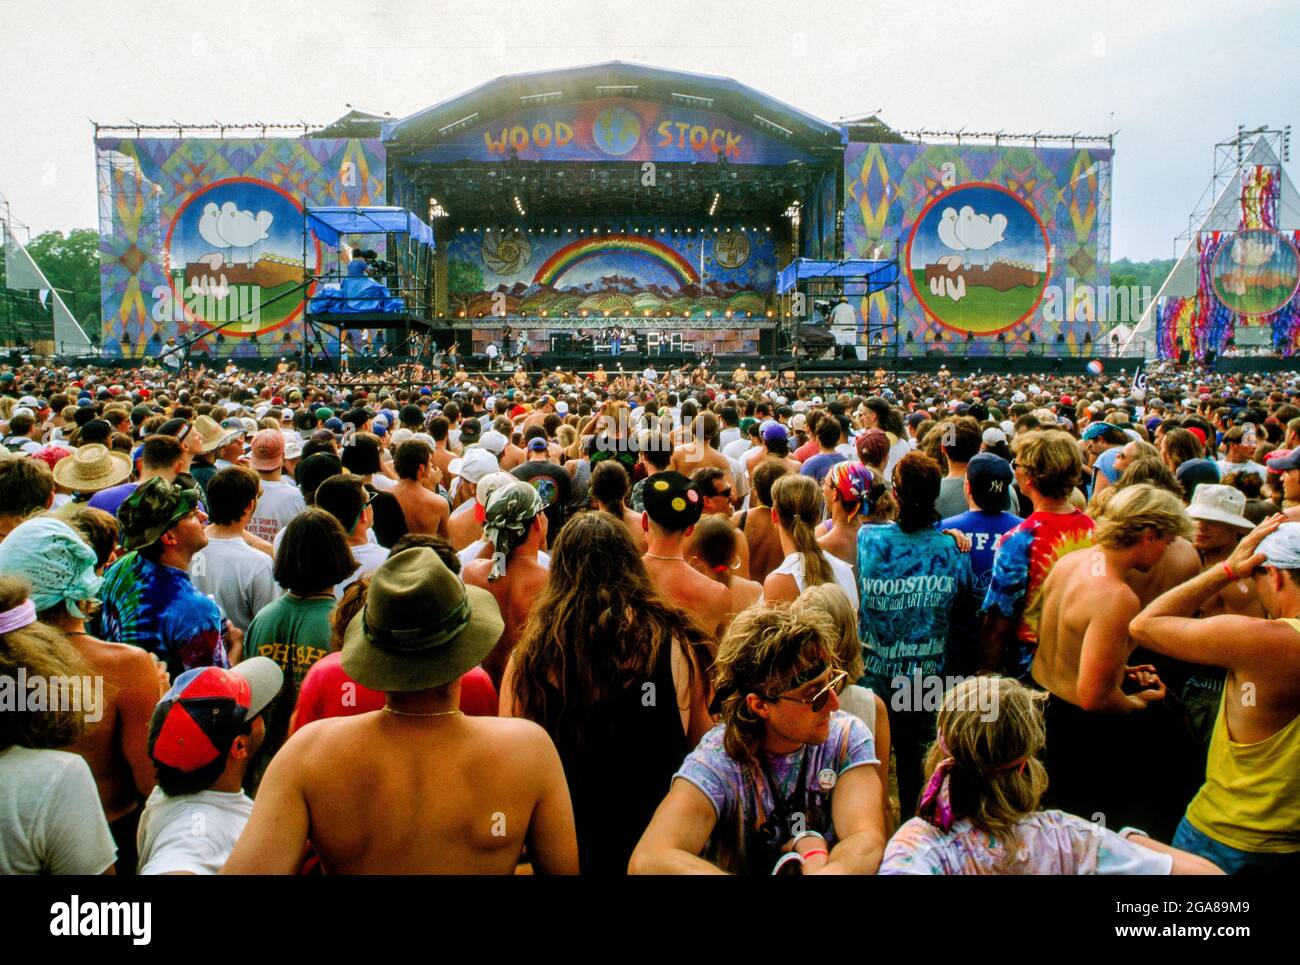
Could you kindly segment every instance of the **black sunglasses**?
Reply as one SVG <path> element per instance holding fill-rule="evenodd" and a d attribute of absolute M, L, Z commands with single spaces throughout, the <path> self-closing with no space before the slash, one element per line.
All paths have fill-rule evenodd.
<path fill-rule="evenodd" d="M 837 696 L 842 692 L 847 682 L 848 675 L 846 671 L 838 671 L 832 675 L 826 685 L 810 698 L 804 698 L 779 695 L 767 699 L 774 701 L 787 700 L 807 704 L 814 713 L 818 713 L 825 708 L 833 691 Z"/>

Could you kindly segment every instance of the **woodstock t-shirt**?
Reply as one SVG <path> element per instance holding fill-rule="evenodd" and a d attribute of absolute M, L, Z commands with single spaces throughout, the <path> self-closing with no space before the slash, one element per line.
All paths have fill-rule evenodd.
<path fill-rule="evenodd" d="M 1018 620 L 1017 636 L 1022 645 L 1019 663 L 1021 672 L 1027 673 L 1038 643 L 1038 625 L 1042 608 L 1041 588 L 1050 569 L 1061 556 L 1076 549 L 1092 545 L 1093 520 L 1080 510 L 1065 514 L 1035 512 L 1016 528 L 1007 532 L 999 541 L 990 582 L 983 604 L 983 612 L 995 611 L 1006 618 Z"/>
<path fill-rule="evenodd" d="M 865 655 L 867 675 L 876 678 L 878 689 L 887 692 L 896 676 L 943 674 L 952 624 L 950 615 L 954 605 L 969 599 L 972 579 L 968 556 L 961 553 L 952 537 L 932 528 L 905 534 L 896 523 L 860 528 L 858 540 L 859 637 L 867 651 Z"/>
<path fill-rule="evenodd" d="M 961 819 L 947 833 L 916 816 L 903 824 L 887 845 L 879 871 L 880 875 L 978 875 L 982 874 L 1053 875 L 1167 875 L 1172 870 L 1172 857 L 1129 841 L 1101 825 L 1055 809 L 1029 814 L 1018 823 L 1013 837 L 995 836 L 973 827 L 969 820 Z"/>

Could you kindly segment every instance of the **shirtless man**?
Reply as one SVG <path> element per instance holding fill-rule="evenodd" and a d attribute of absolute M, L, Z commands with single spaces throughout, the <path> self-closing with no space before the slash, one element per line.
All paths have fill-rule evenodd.
<path fill-rule="evenodd" d="M 643 490 L 642 528 L 647 537 L 647 550 L 643 557 L 650 578 L 668 600 L 692 615 L 700 626 L 719 641 L 728 624 L 731 601 L 728 589 L 696 571 L 684 558 L 684 544 L 703 511 L 703 496 L 687 477 L 671 470 L 655 475 Z"/>
<path fill-rule="evenodd" d="M 1045 762 L 1052 777 L 1049 806 L 1081 815 L 1104 814 L 1108 828 L 1133 824 L 1160 840 L 1168 840 L 1195 783 L 1188 737 L 1162 707 L 1151 708 L 1166 697 L 1166 688 L 1150 665 L 1128 666 L 1135 642 L 1129 638 L 1128 624 L 1141 608 L 1139 598 L 1126 579 L 1133 570 L 1148 571 L 1157 565 L 1175 537 L 1189 535 L 1193 528 L 1177 496 L 1147 484 L 1121 488 L 1109 499 L 1095 534 L 1096 545 L 1068 553 L 1054 565 L 1043 585 L 1039 641 L 1030 669 L 1034 683 L 1051 694 L 1046 713 L 1048 740 Z"/>
<path fill-rule="evenodd" d="M 761 433 L 763 445 L 745 454 L 744 464 L 752 488 L 755 470 L 768 458 L 775 459 L 784 465 L 789 471 L 799 473 L 802 465 L 789 454 L 789 435 L 786 427 L 778 423 L 770 423 Z"/>
<path fill-rule="evenodd" d="M 432 452 L 426 444 L 417 440 L 411 440 L 401 444 L 395 453 L 394 464 L 400 480 L 391 491 L 401 506 L 406 522 L 408 532 L 436 536 L 449 537 L 448 520 L 451 512 L 446 500 L 432 491 L 441 479 L 441 472 L 432 466 Z"/>
<path fill-rule="evenodd" d="M 733 575 L 749 580 L 749 550 L 745 535 L 731 522 L 733 489 L 731 477 L 715 465 L 695 469 L 690 476 L 691 480 L 700 491 L 703 502 L 703 516 L 719 516 L 736 530 L 737 565 Z M 691 534 L 684 545 L 684 554 L 689 562 L 695 552 L 695 534 Z"/>
<path fill-rule="evenodd" d="M 499 690 L 505 667 L 535 601 L 541 593 L 547 581 L 547 570 L 538 563 L 538 552 L 545 546 L 548 522 L 540 495 L 530 483 L 516 480 L 494 491 L 485 509 L 484 535 L 491 546 L 491 557 L 473 560 L 463 569 L 462 578 L 467 585 L 478 586 L 490 592 L 497 602 L 504 624 L 504 630 L 498 643 L 482 661 L 483 669 L 490 675 L 494 687 Z"/>
<path fill-rule="evenodd" d="M 296 874 L 309 841 L 328 874 L 512 874 L 526 844 L 535 872 L 578 873 L 577 844 L 570 799 L 561 761 L 548 734 L 528 720 L 465 716 L 457 711 L 461 675 L 490 654 L 504 627 L 492 594 L 474 586 L 464 587 L 429 548 L 419 547 L 395 554 L 373 574 L 365 608 L 348 625 L 342 659 L 344 671 L 360 684 L 386 693 L 385 710 L 317 721 L 300 729 L 272 759 L 247 825 L 222 872 L 240 874 Z"/>
<path fill-rule="evenodd" d="M 1225 668 L 1227 674 L 1206 769 L 1205 783 L 1191 802 L 1173 840 L 1174 846 L 1208 858 L 1226 871 L 1294 872 L 1300 863 L 1300 750 L 1296 721 L 1300 713 L 1300 597 L 1300 526 L 1277 514 L 1241 540 L 1226 561 L 1160 597 L 1131 621 L 1132 636 L 1154 652 Z M 1267 619 L 1228 613 L 1200 619 L 1191 616 L 1218 594 L 1231 593 L 1235 582 L 1249 583 L 1263 604 Z"/>
<path fill-rule="evenodd" d="M 669 468 L 683 475 L 689 476 L 697 470 L 707 467 L 717 468 L 726 474 L 728 486 L 734 488 L 735 481 L 733 477 L 731 461 L 716 448 L 720 431 L 718 419 L 712 412 L 705 412 L 698 415 L 693 422 L 688 441 L 674 449 Z"/>
<path fill-rule="evenodd" d="M 450 422 L 446 417 L 441 415 L 434 418 L 430 424 L 429 433 L 435 444 L 432 455 L 432 465 L 441 472 L 441 478 L 447 480 L 451 478 L 450 465 L 457 456 L 448 446 L 448 435 L 450 427 Z"/>

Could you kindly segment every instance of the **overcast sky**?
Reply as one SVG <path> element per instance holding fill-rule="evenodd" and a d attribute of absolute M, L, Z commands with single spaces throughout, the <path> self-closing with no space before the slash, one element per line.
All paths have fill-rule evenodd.
<path fill-rule="evenodd" d="M 0 191 L 32 231 L 96 226 L 93 136 L 90 122 L 329 121 L 344 113 L 347 105 L 401 117 L 502 74 L 618 60 L 732 77 L 829 121 L 876 111 L 897 128 L 1105 133 L 1117 128 L 1111 254 L 1138 259 L 1172 257 L 1174 240 L 1211 180 L 1215 142 L 1233 136 L 1238 125 L 1293 124 L 1300 99 L 1300 5 L 1285 0 L 1068 2 L 824 2 L 820 0 L 567 0 L 498 0 L 494 4 L 411 0 L 168 2 L 153 0 L 0 0 L 5 36 L 0 61 Z"/>

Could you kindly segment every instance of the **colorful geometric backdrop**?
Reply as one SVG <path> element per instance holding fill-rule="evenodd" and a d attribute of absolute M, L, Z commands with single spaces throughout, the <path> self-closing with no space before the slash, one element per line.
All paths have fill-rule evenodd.
<path fill-rule="evenodd" d="M 1287 355 L 1295 354 L 1300 334 L 1300 230 L 1278 230 L 1277 214 L 1281 183 L 1278 167 L 1254 163 L 1241 171 L 1240 213 L 1237 231 L 1203 231 L 1195 238 L 1197 274 L 1196 292 L 1190 295 L 1162 297 L 1155 305 L 1156 341 L 1161 358 L 1177 358 L 1183 349 L 1199 360 L 1209 351 L 1223 352 L 1239 326 L 1268 326 L 1272 348 Z"/>
<path fill-rule="evenodd" d="M 1106 327 L 1098 317 L 1097 288 L 1109 285 L 1109 225 L 1101 215 L 1109 208 L 1112 150 L 850 142 L 845 153 L 845 258 L 901 257 L 901 311 L 896 321 L 893 292 L 883 291 L 855 299 L 861 341 L 867 323 L 873 332 L 896 322 L 900 354 L 921 354 L 933 349 L 977 355 L 1001 351 L 998 340 L 1056 344 L 1060 334 L 1070 352 L 1088 352 L 1087 335 L 1097 340 Z M 892 329 L 885 329 L 887 342 L 895 337 Z"/>
<path fill-rule="evenodd" d="M 133 357 L 157 354 L 171 337 L 179 341 L 206 332 L 191 348 L 191 353 L 212 353 L 218 346 L 215 327 L 223 324 L 221 355 L 247 356 L 281 354 L 301 341 L 303 247 L 301 211 L 304 205 L 361 205 L 385 203 L 385 152 L 379 140 L 291 138 L 261 139 L 208 139 L 102 138 L 96 140 L 99 186 L 103 349 L 106 354 Z M 315 236 L 308 238 L 308 267 L 315 270 L 321 255 Z"/>

